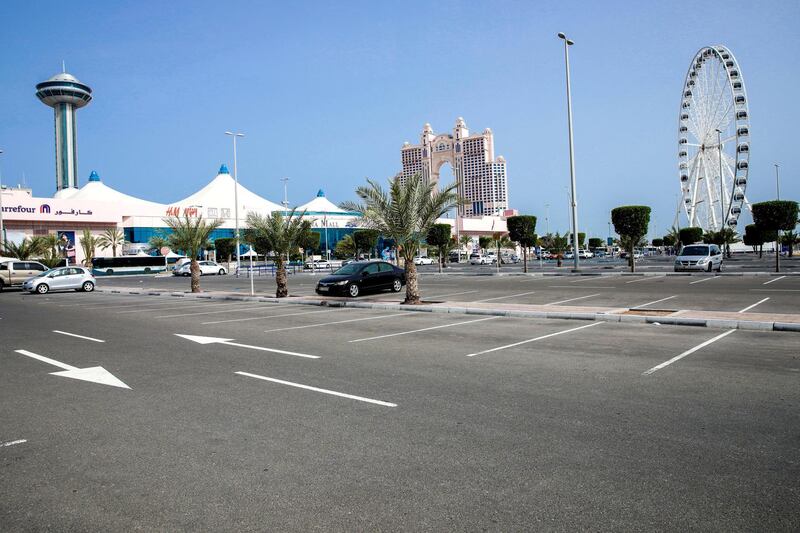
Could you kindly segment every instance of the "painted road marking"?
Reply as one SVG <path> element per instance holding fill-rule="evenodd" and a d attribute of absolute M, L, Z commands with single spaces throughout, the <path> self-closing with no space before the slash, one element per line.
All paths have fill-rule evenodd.
<path fill-rule="evenodd" d="M 674 295 L 668 297 L 642 304 L 635 307 L 632 309 L 636 309 L 651 305 L 657 303 L 671 299 L 676 297 L 679 295 Z"/>
<path fill-rule="evenodd" d="M 572 332 L 602 324 L 602 322 L 594 322 L 594 323 L 557 332 L 522 341 L 515 343 L 502 346 L 495 348 L 485 350 L 467 355 L 467 357 L 471 357 L 514 347 L 528 343 L 534 342 L 548 338 Z"/>
<path fill-rule="evenodd" d="M 410 312 L 404 314 L 400 313 L 384 315 L 365 317 L 322 323 L 298 326 L 288 327 L 265 330 L 266 333 L 291 330 L 320 327 L 345 323 L 355 322 L 369 320 L 374 320 L 395 317 L 399 318 L 412 316 L 415 314 Z"/>
<path fill-rule="evenodd" d="M 116 387 L 130 389 L 130 387 L 103 368 L 98 366 L 81 369 L 26 350 L 15 350 L 15 352 L 63 369 L 63 371 L 50 373 L 53 375 L 108 385 Z"/>
<path fill-rule="evenodd" d="M 234 339 L 229 339 L 213 337 L 199 336 L 180 334 L 174 334 L 177 336 L 201 344 L 222 344 L 236 347 L 282 354 L 314 359 L 319 359 L 320 356 L 282 350 L 256 346 L 243 344 L 232 342 Z"/>
<path fill-rule="evenodd" d="M 646 276 L 640 279 L 637 279 L 625 282 L 626 284 L 633 283 L 650 280 L 655 279 L 659 279 L 664 277 L 666 276 Z"/>
<path fill-rule="evenodd" d="M 103 297 L 107 304 L 96 306 L 94 305 L 80 308 L 83 310 L 90 310 L 111 309 L 118 308 L 122 306 L 129 307 L 156 306 L 168 304 L 175 304 L 183 300 L 177 297 L 163 298 L 157 297 L 141 298 L 122 298 L 118 300 L 107 300 Z M 73 307 L 76 305 L 74 304 L 62 304 L 61 307 Z"/>
<path fill-rule="evenodd" d="M 559 301 L 545 304 L 542 305 L 555 305 L 569 302 L 593 297 L 601 295 L 599 294 L 601 293 L 597 293 L 591 295 L 573 298 Z"/>
<path fill-rule="evenodd" d="M 105 341 L 103 340 L 90 337 L 62 331 L 58 330 L 53 330 L 54 333 L 70 336 L 87 340 L 100 343 L 104 343 Z"/>
<path fill-rule="evenodd" d="M 0 447 L 6 447 L 13 446 L 19 444 L 25 443 L 28 441 L 25 439 L 18 439 L 20 440 L 16 440 L 3 443 L 0 443 Z"/>
<path fill-rule="evenodd" d="M 360 401 L 389 407 L 397 407 L 397 404 L 368 398 L 339 392 L 301 384 L 278 379 L 240 371 L 237 371 L 236 374 L 294 387 L 332 395 Z"/>
<path fill-rule="evenodd" d="M 746 307 L 738 312 L 739 313 L 743 313 L 765 302 L 771 298 L 767 297 L 751 305 Z"/>
<path fill-rule="evenodd" d="M 694 281 L 690 282 L 690 284 L 702 283 L 703 282 L 715 279 L 718 277 L 716 276 L 710 276 L 712 277 L 707 277 Z"/>
<path fill-rule="evenodd" d="M 576 283 L 588 281 L 601 281 L 601 279 L 597 279 L 600 277 L 598 276 L 588 276 L 583 278 L 572 281 L 569 283 Z"/>
<path fill-rule="evenodd" d="M 252 304 L 252 302 L 218 303 L 212 303 L 201 300 L 199 301 L 185 301 L 182 306 L 168 307 L 152 307 L 122 311 L 117 312 L 117 314 L 138 313 L 146 312 L 150 311 L 157 312 L 172 310 L 181 310 L 204 307 L 228 307 L 234 305 L 241 305 Z M 167 303 L 174 304 L 178 302 L 173 301 Z M 133 306 L 124 306 L 127 307 L 135 307 Z M 154 304 L 148 304 L 152 306 Z"/>
<path fill-rule="evenodd" d="M 421 332 L 438 329 L 458 326 L 500 318 L 500 316 L 493 316 L 491 317 L 471 320 L 435 326 L 413 330 L 364 338 L 347 341 L 352 343 L 379 339 Z"/>
<path fill-rule="evenodd" d="M 334 312 L 338 309 L 326 309 L 328 310 L 308 311 L 293 313 L 273 315 L 269 315 L 236 319 L 231 319 L 216 321 L 203 322 L 202 325 L 207 325 L 224 323 L 237 322 L 256 320 L 261 320 L 265 319 L 312 314 Z"/>
<path fill-rule="evenodd" d="M 581 289 L 585 289 L 589 288 L 594 289 L 616 289 L 616 286 L 585 286 L 587 285 L 577 287 L 572 285 L 568 286 L 550 285 L 546 288 L 560 288 Z"/>
<path fill-rule="evenodd" d="M 736 331 L 737 330 L 731 329 L 696 346 L 667 361 L 664 362 L 644 372 L 643 375 L 649 375 L 693 353 L 719 340 Z"/>
<path fill-rule="evenodd" d="M 242 308 L 228 308 L 220 310 L 199 312 L 195 313 L 186 313 L 166 315 L 155 316 L 156 319 L 165 318 L 173 318 L 191 316 L 195 316 L 233 312 L 243 312 L 263 310 L 268 311 L 285 307 L 289 304 L 280 305 L 260 304 L 262 305 Z"/>
<path fill-rule="evenodd" d="M 537 291 L 530 291 L 526 292 L 517 294 L 501 296 L 497 297 L 489 298 L 479 300 L 475 300 L 473 303 L 485 302 L 497 300 L 501 299 L 518 297 L 533 294 Z"/>
<path fill-rule="evenodd" d="M 450 293 L 435 295 L 427 296 L 426 294 L 426 298 L 440 298 L 449 296 L 453 296 L 467 294 L 476 293 L 480 291 L 474 290 L 469 290 L 471 291 L 466 291 Z"/>
<path fill-rule="evenodd" d="M 781 279 L 785 278 L 787 276 L 779 276 L 779 277 L 772 279 L 763 283 L 762 285 L 765 285 L 770 284 Z"/>

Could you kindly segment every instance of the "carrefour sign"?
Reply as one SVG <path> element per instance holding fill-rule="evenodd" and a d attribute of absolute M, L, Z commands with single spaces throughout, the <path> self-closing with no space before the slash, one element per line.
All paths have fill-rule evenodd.
<path fill-rule="evenodd" d="M 4 202 L 2 209 L 3 217 L 9 220 L 38 221 L 81 221 L 119 224 L 122 219 L 121 206 L 99 202 L 76 201 L 67 199 L 43 199 L 32 198 L 26 194 L 9 194 L 4 190 L 4 197 L 8 195 L 12 198 L 3 198 Z"/>

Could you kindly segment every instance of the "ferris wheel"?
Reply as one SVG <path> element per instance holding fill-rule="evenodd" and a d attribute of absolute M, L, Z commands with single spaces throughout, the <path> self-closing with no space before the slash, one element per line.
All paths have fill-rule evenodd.
<path fill-rule="evenodd" d="M 726 227 L 736 229 L 743 205 L 750 209 L 750 205 L 745 196 L 749 166 L 750 142 L 749 110 L 744 81 L 740 67 L 733 55 L 724 45 L 700 48 L 688 69 L 682 93 L 679 115 L 679 147 L 678 158 L 681 198 L 678 210 L 685 213 L 690 226 L 700 227 L 707 231 L 718 231 Z"/>

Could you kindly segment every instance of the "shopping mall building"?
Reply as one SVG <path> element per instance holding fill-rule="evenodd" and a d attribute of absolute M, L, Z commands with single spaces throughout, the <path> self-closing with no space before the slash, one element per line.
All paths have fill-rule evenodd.
<path fill-rule="evenodd" d="M 19 242 L 28 237 L 52 234 L 65 237 L 72 245 L 69 249 L 73 260 L 79 262 L 85 260 L 78 239 L 86 228 L 97 236 L 109 228 L 122 228 L 127 243 L 147 243 L 153 235 L 170 233 L 164 219 L 176 215 L 202 216 L 206 219 L 222 219 L 222 225 L 212 233 L 211 239 L 234 236 L 236 183 L 223 164 L 215 178 L 195 193 L 181 200 L 167 204 L 148 201 L 125 194 L 104 184 L 96 172 L 92 172 L 84 187 L 60 189 L 52 198 L 34 197 L 30 189 L 8 188 L 2 190 L 2 213 L 7 241 Z M 316 197 L 295 208 L 313 221 L 313 229 L 320 233 L 321 254 L 333 249 L 340 239 L 358 229 L 359 215 L 342 209 L 326 198 L 321 189 Z M 285 211 L 283 206 L 265 199 L 239 184 L 238 188 L 239 218 L 241 227 L 245 227 L 244 221 L 249 211 L 266 215 L 276 210 Z M 458 218 L 458 232 L 475 236 L 506 231 L 505 217 Z M 98 249 L 96 256 L 111 256 L 111 250 Z M 439 222 L 455 225 L 453 219 L 443 219 Z"/>

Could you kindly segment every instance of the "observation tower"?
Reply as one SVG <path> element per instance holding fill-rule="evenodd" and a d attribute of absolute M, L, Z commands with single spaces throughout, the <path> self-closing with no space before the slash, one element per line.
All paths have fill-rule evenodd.
<path fill-rule="evenodd" d="M 56 187 L 57 193 L 63 190 L 78 187 L 77 176 L 77 132 L 75 110 L 87 105 L 92 99 L 92 91 L 90 87 L 84 84 L 68 73 L 62 72 L 36 85 L 36 95 L 42 103 L 54 109 L 55 123 Z"/>

